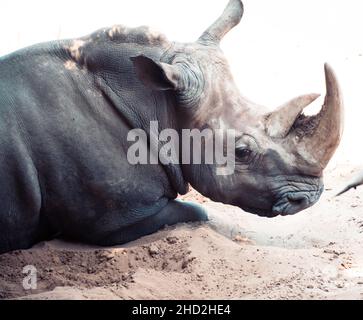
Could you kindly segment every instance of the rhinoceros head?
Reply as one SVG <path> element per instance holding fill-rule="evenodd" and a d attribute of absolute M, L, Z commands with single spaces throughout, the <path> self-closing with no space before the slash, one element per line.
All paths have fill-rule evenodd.
<path fill-rule="evenodd" d="M 268 217 L 294 214 L 316 203 L 323 191 L 322 173 L 339 144 L 342 134 L 343 106 L 341 93 L 335 74 L 329 66 L 325 65 L 326 84 L 327 92 L 325 102 L 319 114 L 312 116 L 302 115 L 304 109 L 320 96 L 316 94 L 308 94 L 295 98 L 273 111 L 252 102 L 242 96 L 235 84 L 227 62 L 219 46 L 220 41 L 226 33 L 239 23 L 243 14 L 243 6 L 240 0 L 231 0 L 220 18 L 204 32 L 197 42 L 188 44 L 173 44 L 160 61 L 154 61 L 142 55 L 134 60 L 139 76 L 144 83 L 156 90 L 173 90 L 178 104 L 179 119 L 181 128 L 216 129 L 234 129 L 236 133 L 235 142 L 235 169 L 233 174 L 223 175 L 217 173 L 217 165 L 183 165 L 183 172 L 186 178 L 198 191 L 216 201 L 238 206 L 249 212 Z"/>

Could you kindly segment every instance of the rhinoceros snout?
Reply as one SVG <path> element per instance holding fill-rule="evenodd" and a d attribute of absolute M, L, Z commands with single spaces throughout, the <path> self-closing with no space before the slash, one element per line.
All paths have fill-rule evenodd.
<path fill-rule="evenodd" d="M 318 190 L 308 191 L 289 192 L 289 193 L 283 195 L 276 203 L 273 207 L 272 211 L 275 216 L 280 215 L 282 216 L 293 215 L 310 207 L 317 203 L 323 192 L 325 186 L 321 185 Z"/>

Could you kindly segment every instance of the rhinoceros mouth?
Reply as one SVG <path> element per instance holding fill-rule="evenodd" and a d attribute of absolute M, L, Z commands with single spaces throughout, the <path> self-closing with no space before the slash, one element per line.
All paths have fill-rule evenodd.
<path fill-rule="evenodd" d="M 323 184 L 317 190 L 305 191 L 298 191 L 288 192 L 280 196 L 273 206 L 269 209 L 263 208 L 240 206 L 245 211 L 257 215 L 261 217 L 274 218 L 278 216 L 287 216 L 294 215 L 316 204 L 322 195 L 324 188 Z"/>
<path fill-rule="evenodd" d="M 273 216 L 277 216 L 279 215 L 284 216 L 293 215 L 310 207 L 316 204 L 320 198 L 322 194 L 324 189 L 324 185 L 321 185 L 318 190 L 310 191 L 305 191 L 289 192 L 283 195 L 275 204 L 272 209 Z"/>

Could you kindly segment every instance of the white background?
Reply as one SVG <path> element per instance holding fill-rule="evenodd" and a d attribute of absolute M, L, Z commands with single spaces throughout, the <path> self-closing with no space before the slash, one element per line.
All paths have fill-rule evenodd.
<path fill-rule="evenodd" d="M 274 108 L 294 96 L 304 93 L 316 92 L 325 93 L 323 66 L 324 62 L 329 62 L 336 71 L 344 93 L 346 105 L 346 128 L 343 142 L 333 162 L 347 161 L 363 165 L 363 72 L 363 2 L 359 0 L 245 0 L 245 15 L 241 24 L 228 35 L 222 43 L 222 47 L 230 63 L 237 83 L 243 95 L 259 103 Z M 40 42 L 62 38 L 71 38 L 86 35 L 102 27 L 122 24 L 130 26 L 149 25 L 165 33 L 169 39 L 176 41 L 194 41 L 211 24 L 223 10 L 228 0 L 98 0 L 57 1 L 43 0 L 0 0 L 0 55 L 9 53 L 19 48 Z"/>

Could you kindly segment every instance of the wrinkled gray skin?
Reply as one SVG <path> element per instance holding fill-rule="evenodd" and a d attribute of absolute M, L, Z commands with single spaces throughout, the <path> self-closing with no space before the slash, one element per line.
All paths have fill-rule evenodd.
<path fill-rule="evenodd" d="M 213 200 L 238 206 L 249 212 L 269 217 L 294 214 L 314 204 L 323 191 L 322 172 L 340 141 L 342 107 L 339 88 L 331 68 L 326 66 L 327 90 L 326 102 L 320 114 L 312 118 L 301 116 L 302 109 L 318 97 L 314 94 L 298 97 L 272 112 L 245 99 L 240 94 L 234 83 L 219 43 L 223 36 L 240 21 L 243 13 L 242 3 L 238 0 L 231 0 L 222 16 L 194 43 L 183 44 L 170 42 L 162 35 L 143 27 L 132 29 L 119 26 L 101 30 L 81 39 L 52 42 L 24 49 L 0 59 L 0 252 L 29 247 L 38 241 L 58 237 L 100 245 L 115 245 L 124 243 L 154 232 L 165 226 L 181 222 L 206 220 L 207 216 L 203 209 L 193 204 L 176 201 L 177 194 L 186 194 L 188 183 Z M 199 165 L 130 165 L 126 157 L 129 144 L 126 138 L 130 129 L 141 128 L 148 132 L 150 121 L 159 121 L 159 129 L 172 128 L 179 131 L 184 128 L 235 129 L 238 136 L 236 144 L 236 170 L 232 176 L 217 176 L 215 166 Z"/>

